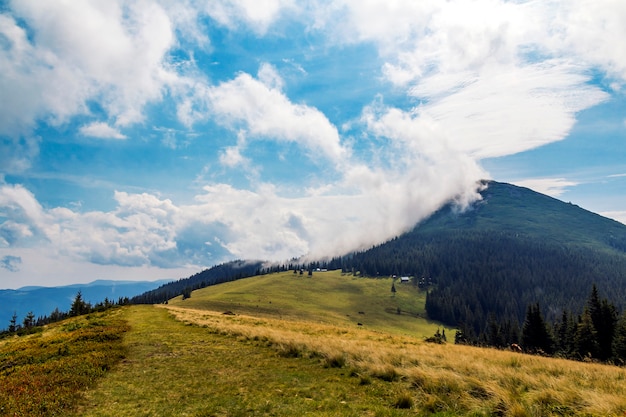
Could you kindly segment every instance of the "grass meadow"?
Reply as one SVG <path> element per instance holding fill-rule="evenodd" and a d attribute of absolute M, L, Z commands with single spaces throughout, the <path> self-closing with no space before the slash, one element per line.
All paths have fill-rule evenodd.
<path fill-rule="evenodd" d="M 222 312 L 227 311 L 259 317 L 267 317 L 351 326 L 360 324 L 369 329 L 375 329 L 390 333 L 415 335 L 419 337 L 432 336 L 440 325 L 425 319 L 425 293 L 409 283 L 401 284 L 395 280 L 396 294 L 391 293 L 392 279 L 388 278 L 373 279 L 344 274 L 340 271 L 314 272 L 313 276 L 293 274 L 293 271 L 252 277 L 194 291 L 192 297 L 184 300 L 179 296 L 169 302 L 169 306 L 182 306 L 189 308 Z"/>
<path fill-rule="evenodd" d="M 63 416 L 70 412 L 86 388 L 92 386 L 112 368 L 125 354 L 125 348 L 121 338 L 128 329 L 125 321 L 120 318 L 120 309 L 114 309 L 104 313 L 92 314 L 67 320 L 48 326 L 44 331 L 26 336 L 8 338 L 0 341 L 0 416 Z"/>
<path fill-rule="evenodd" d="M 387 388 L 377 388 L 377 392 L 386 392 L 386 396 L 372 400 L 385 404 L 384 410 L 373 410 L 371 415 L 512 416 L 626 416 L 626 369 L 613 366 L 578 362 L 521 354 L 513 352 L 447 344 L 443 345 L 427 343 L 420 338 L 358 328 L 248 316 L 233 316 L 212 312 L 170 306 L 166 308 L 179 320 L 191 326 L 198 326 L 236 340 L 240 343 L 257 343 L 274 351 L 278 357 L 317 361 L 321 369 L 341 368 L 362 387 L 383 384 Z M 346 410 L 345 415 L 359 415 Z"/>
<path fill-rule="evenodd" d="M 626 368 L 540 357 L 499 350 L 425 342 L 423 337 L 432 335 L 438 326 L 423 319 L 423 294 L 411 286 L 396 285 L 396 296 L 391 295 L 391 279 L 363 279 L 330 272 L 308 278 L 285 273 L 256 277 L 195 291 L 190 299 L 173 299 L 168 305 L 124 307 L 97 317 L 85 317 L 51 326 L 39 334 L 0 342 L 0 406 L 23 401 L 31 404 L 29 413 L 4 415 L 127 416 L 523 416 L 626 416 Z M 55 378 L 78 379 L 81 374 L 89 375 L 58 408 L 51 404 L 46 414 L 37 414 L 42 408 L 31 392 L 13 400 L 21 367 L 28 366 L 37 384 L 55 386 Z M 119 337 L 90 338 L 97 343 L 81 356 L 76 332 L 98 327 L 89 321 L 99 322 Z M 77 355 L 74 362 L 50 380 L 45 375 L 46 364 Z M 38 346 L 49 352 L 30 362 L 13 351 L 31 351 Z M 95 363 L 93 357 L 109 357 L 87 374 L 78 363 Z M 68 343 L 69 354 L 63 354 L 63 343 Z"/>

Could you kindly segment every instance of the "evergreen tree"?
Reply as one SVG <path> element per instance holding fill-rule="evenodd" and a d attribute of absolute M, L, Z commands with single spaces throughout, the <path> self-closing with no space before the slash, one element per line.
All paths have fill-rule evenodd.
<path fill-rule="evenodd" d="M 79 290 L 76 295 L 70 309 L 69 316 L 76 316 L 85 314 L 90 313 L 91 307 L 88 303 L 83 300 L 82 296 L 82 292 Z"/>
<path fill-rule="evenodd" d="M 488 319 L 486 333 L 486 342 L 489 346 L 502 347 L 505 345 L 504 336 L 501 331 L 501 327 L 498 322 L 494 313 L 490 313 Z"/>
<path fill-rule="evenodd" d="M 522 344 L 525 350 L 531 352 L 542 352 L 550 354 L 553 352 L 553 339 L 544 320 L 538 303 L 528 306 L 525 320 L 522 331 Z"/>
<path fill-rule="evenodd" d="M 10 321 L 9 327 L 8 330 L 9 332 L 14 333 L 18 330 L 17 320 L 17 316 L 16 312 L 14 312 Z"/>
<path fill-rule="evenodd" d="M 596 285 L 594 283 L 588 302 L 588 307 L 591 320 L 596 333 L 598 347 L 595 358 L 605 361 L 612 357 L 613 339 L 618 316 L 615 307 L 605 299 L 600 299 Z"/>
<path fill-rule="evenodd" d="M 192 289 L 189 287 L 184 287 L 182 293 L 182 299 L 184 300 L 190 298 L 191 298 Z"/>
<path fill-rule="evenodd" d="M 560 321 L 555 326 L 555 332 L 557 337 L 556 344 L 556 352 L 567 357 L 574 351 L 574 340 L 576 332 L 576 322 L 573 320 L 571 315 L 564 309 Z"/>
<path fill-rule="evenodd" d="M 614 356 L 618 363 L 622 364 L 626 363 L 626 311 L 624 311 L 621 316 L 616 326 L 613 342 L 613 348 Z"/>
<path fill-rule="evenodd" d="M 28 329 L 32 328 L 35 324 L 35 317 L 33 312 L 31 311 L 29 311 L 23 321 L 23 327 L 27 329 Z"/>
<path fill-rule="evenodd" d="M 599 350 L 599 346 L 597 338 L 597 332 L 593 324 L 591 313 L 588 308 L 585 308 L 577 326 L 574 343 L 574 350 L 576 355 L 581 359 L 590 357 L 594 358 L 598 358 Z"/>
<path fill-rule="evenodd" d="M 520 338 L 519 323 L 514 319 L 509 319 L 504 322 L 500 327 L 500 333 L 502 338 L 504 342 L 503 346 L 509 346 L 512 344 L 520 344 Z"/>

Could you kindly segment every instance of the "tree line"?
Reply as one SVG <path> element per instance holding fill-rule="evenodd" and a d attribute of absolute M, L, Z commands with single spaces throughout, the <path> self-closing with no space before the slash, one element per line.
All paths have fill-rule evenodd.
<path fill-rule="evenodd" d="M 319 268 L 328 268 L 329 263 L 325 261 L 315 261 L 307 263 L 302 263 L 293 258 L 289 263 L 266 263 L 259 261 L 252 261 L 236 260 L 211 267 L 189 277 L 166 283 L 155 289 L 130 298 L 130 304 L 162 304 L 175 297 L 181 296 L 185 299 L 190 298 L 193 291 L 210 286 L 249 277 L 292 270 L 297 271 L 307 271 L 307 275 L 311 275 L 313 271 Z M 340 268 L 337 263 L 333 263 L 335 270 Z M 334 262 L 342 258 L 333 258 Z"/>
<path fill-rule="evenodd" d="M 262 262 L 258 261 L 249 261 L 237 260 L 218 265 L 202 271 L 187 278 L 183 278 L 169 283 L 164 284 L 157 288 L 133 297 L 129 300 L 131 304 L 162 304 L 175 297 L 181 295 L 185 298 L 189 298 L 192 291 L 214 285 L 235 280 L 265 273 L 268 268 L 264 268 Z"/>
<path fill-rule="evenodd" d="M 508 320 L 500 321 L 492 314 L 480 333 L 474 334 L 472 328 L 461 324 L 455 338 L 455 343 L 489 346 L 501 348 L 519 345 L 526 352 L 543 354 L 578 360 L 591 360 L 626 365 L 626 310 L 619 314 L 618 309 L 607 298 L 600 298 L 598 288 L 594 284 L 581 314 L 577 314 L 563 309 L 560 317 L 551 323 L 544 318 L 538 302 L 527 306 L 524 322 L 521 326 Z"/>
<path fill-rule="evenodd" d="M 118 306 L 128 305 L 130 301 L 128 297 L 119 297 L 118 300 L 112 300 L 107 297 L 101 302 L 96 303 L 92 305 L 84 299 L 80 290 L 79 290 L 74 298 L 69 311 L 62 311 L 56 308 L 48 315 L 45 315 L 36 317 L 32 311 L 28 312 L 21 322 L 18 321 L 18 315 L 14 313 L 9 322 L 8 327 L 4 330 L 0 331 L 0 338 L 14 335 L 21 336 L 34 333 L 41 331 L 42 327 L 48 324 L 61 321 L 67 318 L 87 314 L 94 312 L 100 312 Z"/>

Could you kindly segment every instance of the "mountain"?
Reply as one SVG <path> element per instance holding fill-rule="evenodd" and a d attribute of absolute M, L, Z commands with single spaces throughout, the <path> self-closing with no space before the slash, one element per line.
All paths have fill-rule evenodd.
<path fill-rule="evenodd" d="M 81 291 L 84 300 L 92 304 L 102 302 L 105 298 L 116 301 L 120 298 L 131 297 L 158 287 L 170 280 L 148 281 L 127 281 L 98 280 L 85 284 L 77 284 L 55 287 L 38 287 L 34 286 L 24 287 L 14 290 L 0 290 L 0 329 L 7 328 L 14 313 L 16 314 L 20 323 L 27 314 L 32 311 L 36 317 L 48 315 L 57 308 L 64 312 L 69 311 L 72 302 L 78 291 Z"/>
<path fill-rule="evenodd" d="M 564 310 L 580 315 L 594 283 L 600 293 L 622 310 L 626 299 L 626 226 L 583 209 L 522 187 L 490 181 L 481 192 L 482 199 L 463 210 L 452 204 L 447 205 L 419 224 L 412 230 L 386 243 L 341 259 L 342 269 L 359 271 L 368 276 L 401 275 L 413 276 L 416 283 L 432 283 L 426 306 L 430 318 L 455 326 L 462 325 L 477 334 L 483 331 L 491 319 L 517 326 L 523 322 L 527 306 L 538 302 L 547 319 L 554 322 Z"/>
<path fill-rule="evenodd" d="M 543 240 L 556 244 L 577 245 L 601 250 L 616 249 L 622 252 L 626 251 L 626 225 L 591 212 L 570 203 L 565 203 L 559 200 L 523 187 L 492 181 L 484 183 L 486 188 L 481 192 L 482 199 L 461 212 L 454 205 L 447 205 L 412 230 L 420 234 L 435 233 L 445 230 L 495 232 L 504 233 L 508 232 Z"/>

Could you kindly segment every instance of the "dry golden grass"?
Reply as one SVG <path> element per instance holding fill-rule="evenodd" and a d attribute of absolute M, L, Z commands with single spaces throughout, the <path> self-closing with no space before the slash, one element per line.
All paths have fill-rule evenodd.
<path fill-rule="evenodd" d="M 261 340 L 276 349 L 281 356 L 319 358 L 323 365 L 330 367 L 346 367 L 366 385 L 373 378 L 402 385 L 398 407 L 408 405 L 425 414 L 465 415 L 549 416 L 580 415 L 626 416 L 626 369 L 612 366 L 527 355 L 511 352 L 448 344 L 444 345 L 430 344 L 416 338 L 345 326 L 239 315 L 231 316 L 209 311 L 167 306 L 168 311 L 181 321 L 204 327 L 209 331 L 248 340 Z"/>

